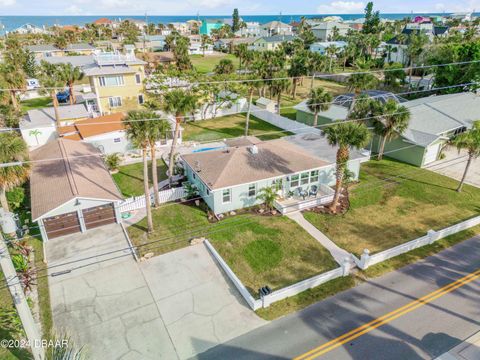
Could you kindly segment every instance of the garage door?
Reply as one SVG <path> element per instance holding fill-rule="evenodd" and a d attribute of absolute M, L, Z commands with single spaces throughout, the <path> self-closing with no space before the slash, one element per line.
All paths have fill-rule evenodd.
<path fill-rule="evenodd" d="M 86 228 L 89 229 L 108 224 L 114 223 L 116 219 L 115 218 L 115 213 L 114 208 L 112 204 L 104 205 L 92 208 L 84 209 L 83 212 L 83 216 Z"/>
<path fill-rule="evenodd" d="M 78 217 L 77 212 L 73 212 L 65 214 L 44 219 L 43 222 L 48 238 L 53 238 L 74 233 L 81 231 L 80 225 Z"/>
<path fill-rule="evenodd" d="M 432 145 L 428 147 L 427 147 L 425 155 L 424 165 L 426 165 L 435 161 L 436 161 L 439 153 L 441 144 L 439 142 L 438 144 Z"/>

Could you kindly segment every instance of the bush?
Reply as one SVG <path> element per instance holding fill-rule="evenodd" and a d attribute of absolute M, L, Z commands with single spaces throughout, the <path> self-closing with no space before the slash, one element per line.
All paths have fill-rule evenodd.
<path fill-rule="evenodd" d="M 24 188 L 20 187 L 16 187 L 6 193 L 6 195 L 8 203 L 11 209 L 15 210 L 19 208 L 21 206 L 25 199 L 25 192 Z"/>
<path fill-rule="evenodd" d="M 110 154 L 105 157 L 105 163 L 107 167 L 110 171 L 114 171 L 118 170 L 119 166 L 120 166 L 121 158 L 119 153 L 112 153 L 114 154 Z"/>

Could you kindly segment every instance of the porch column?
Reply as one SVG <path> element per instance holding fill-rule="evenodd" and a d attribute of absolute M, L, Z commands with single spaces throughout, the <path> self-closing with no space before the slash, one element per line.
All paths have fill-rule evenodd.
<path fill-rule="evenodd" d="M 80 209 L 78 210 L 77 211 L 77 216 L 79 220 L 81 231 L 82 233 L 87 231 L 83 215 L 83 213 L 81 209 Z"/>
<path fill-rule="evenodd" d="M 115 215 L 115 222 L 118 224 L 122 222 L 121 213 L 119 207 L 119 203 L 113 203 Z"/>
<path fill-rule="evenodd" d="M 39 219 L 38 222 L 38 224 L 42 238 L 45 243 L 49 241 L 48 236 L 44 226 L 43 219 Z"/>

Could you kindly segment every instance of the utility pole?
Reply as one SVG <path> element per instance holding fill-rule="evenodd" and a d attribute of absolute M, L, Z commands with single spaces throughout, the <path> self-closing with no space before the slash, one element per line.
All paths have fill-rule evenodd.
<path fill-rule="evenodd" d="M 35 323 L 24 293 L 10 256 L 7 246 L 1 233 L 0 234 L 0 265 L 5 277 L 6 281 L 25 332 L 34 358 L 36 360 L 45 360 L 45 352 L 42 343 L 41 335 Z"/>

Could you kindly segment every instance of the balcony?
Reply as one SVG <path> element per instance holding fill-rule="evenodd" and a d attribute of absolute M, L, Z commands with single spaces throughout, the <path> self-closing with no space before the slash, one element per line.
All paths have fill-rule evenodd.
<path fill-rule="evenodd" d="M 137 60 L 134 54 L 107 53 L 99 53 L 94 55 L 94 59 L 95 63 L 99 66 L 125 65 L 129 63 Z"/>
<path fill-rule="evenodd" d="M 283 215 L 298 211 L 302 211 L 319 206 L 328 204 L 333 201 L 334 194 L 334 190 L 328 186 L 320 184 L 316 190 L 313 186 L 306 190 L 300 190 L 295 191 L 293 196 L 283 198 L 276 200 L 274 204 L 276 209 Z"/>

